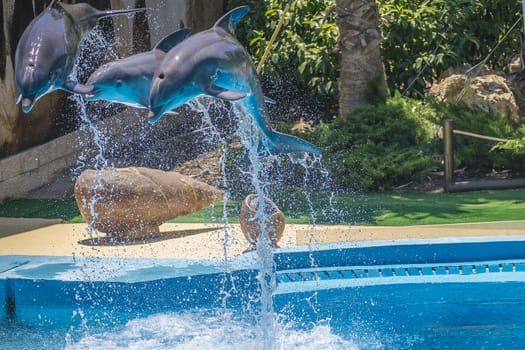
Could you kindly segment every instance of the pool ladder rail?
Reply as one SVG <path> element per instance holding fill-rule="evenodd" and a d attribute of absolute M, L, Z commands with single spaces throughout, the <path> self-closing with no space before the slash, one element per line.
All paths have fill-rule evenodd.
<path fill-rule="evenodd" d="M 280 287 L 286 284 L 294 284 L 329 281 L 336 281 L 347 282 L 347 286 L 396 283 L 411 283 L 439 281 L 461 282 L 462 277 L 470 276 L 469 282 L 475 281 L 472 277 L 490 273 L 492 279 L 499 273 L 498 281 L 503 276 L 509 277 L 509 273 L 513 275 L 512 280 L 517 278 L 525 280 L 525 261 L 503 261 L 501 262 L 477 262 L 446 264 L 418 265 L 391 265 L 369 266 L 319 267 L 284 270 L 277 271 L 277 282 Z M 479 280 L 486 281 L 486 277 Z"/>

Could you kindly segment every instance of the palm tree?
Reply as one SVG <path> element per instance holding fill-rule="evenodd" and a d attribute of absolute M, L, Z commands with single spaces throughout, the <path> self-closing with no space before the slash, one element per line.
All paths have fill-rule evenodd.
<path fill-rule="evenodd" d="M 339 86 L 340 95 L 339 100 L 340 116 L 343 117 L 358 105 L 372 102 L 373 97 L 385 98 L 387 89 L 383 63 L 380 49 L 381 35 L 379 28 L 379 15 L 375 0 L 336 0 L 336 7 L 340 34 L 339 43 L 341 51 L 341 68 Z"/>

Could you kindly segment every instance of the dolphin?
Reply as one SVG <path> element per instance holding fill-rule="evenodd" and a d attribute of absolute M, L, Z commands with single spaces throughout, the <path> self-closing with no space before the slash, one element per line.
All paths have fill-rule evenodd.
<path fill-rule="evenodd" d="M 121 103 L 136 108 L 149 108 L 149 96 L 151 81 L 156 70 L 167 52 L 172 48 L 184 40 L 191 31 L 191 29 L 184 28 L 178 30 L 162 39 L 151 51 L 145 52 L 104 64 L 92 73 L 85 84 L 77 83 L 73 89 L 75 93 L 83 94 L 87 101 L 104 100 L 111 102 Z M 265 102 L 276 104 L 272 99 L 265 97 Z"/>
<path fill-rule="evenodd" d="M 47 93 L 60 89 L 71 92 L 75 84 L 69 77 L 73 70 L 80 48 L 80 43 L 85 33 L 94 28 L 100 18 L 141 11 L 145 9 L 135 9 L 100 11 L 85 3 L 73 4 L 57 4 L 59 0 L 53 0 L 43 12 L 33 19 L 21 36 L 15 52 L 15 78 L 19 93 L 17 97 L 17 103 L 22 103 L 22 110 L 26 113 L 30 111 L 37 100 Z"/>
<path fill-rule="evenodd" d="M 219 19 L 212 28 L 189 37 L 169 51 L 162 61 L 153 78 L 150 91 L 150 109 L 149 120 L 150 124 L 157 122 L 166 112 L 179 107 L 199 95 L 208 95 L 237 104 L 250 115 L 263 136 L 261 142 L 264 147 L 270 154 L 307 152 L 320 155 L 319 149 L 314 145 L 295 137 L 273 131 L 269 123 L 269 119 L 264 97 L 253 62 L 245 49 L 237 40 L 234 32 L 237 25 L 250 9 L 246 6 L 242 6 L 232 10 Z"/>
<path fill-rule="evenodd" d="M 73 90 L 77 93 L 84 94 L 88 101 L 103 100 L 120 103 L 137 108 L 149 108 L 149 92 L 152 78 L 157 68 L 167 52 L 182 41 L 191 31 L 191 29 L 184 28 L 178 30 L 162 39 L 151 51 L 145 52 L 104 64 L 92 73 L 85 84 L 77 83 Z"/>

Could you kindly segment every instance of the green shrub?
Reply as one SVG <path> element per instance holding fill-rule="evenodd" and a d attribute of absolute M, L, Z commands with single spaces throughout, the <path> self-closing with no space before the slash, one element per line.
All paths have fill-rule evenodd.
<path fill-rule="evenodd" d="M 445 119 L 449 119 L 453 121 L 453 128 L 459 130 L 465 131 L 498 138 L 518 138 L 525 135 L 525 129 L 511 120 L 509 116 L 503 116 L 494 111 L 485 111 L 475 106 L 468 106 L 464 103 L 442 102 L 431 102 L 432 106 L 436 112 L 433 116 L 437 119 L 432 120 L 437 124 L 442 125 Z M 491 169 L 503 166 L 509 167 L 513 164 L 512 160 L 513 156 L 511 150 L 512 147 L 508 148 L 503 153 L 503 148 L 493 148 L 496 144 L 492 141 L 460 135 L 454 136 L 454 156 L 456 165 L 477 168 L 484 168 Z"/>
<path fill-rule="evenodd" d="M 432 109 L 420 102 L 397 96 L 388 100 L 386 104 L 363 106 L 356 109 L 344 118 L 339 118 L 330 123 L 321 123 L 309 137 L 321 147 L 323 156 L 335 182 L 347 188 L 370 190 L 385 190 L 418 179 L 436 169 L 440 158 L 436 156 L 434 143 L 436 138 L 437 127 L 426 120 L 434 118 Z"/>
<path fill-rule="evenodd" d="M 497 158 L 503 167 L 519 171 L 525 171 L 525 137 L 520 138 L 512 139 L 506 142 L 499 143 L 494 146 L 490 150 L 492 154 L 496 153 L 499 157 Z"/>

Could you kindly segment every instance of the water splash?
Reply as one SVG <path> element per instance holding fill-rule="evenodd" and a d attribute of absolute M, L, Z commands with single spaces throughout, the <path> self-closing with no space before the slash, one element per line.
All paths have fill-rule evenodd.
<path fill-rule="evenodd" d="M 130 321 L 118 329 L 85 335 L 76 341 L 70 338 L 65 350 L 89 349 L 93 350 L 102 349 L 106 350 L 137 349 L 145 350 L 154 349 L 190 350 L 197 349 L 232 350 L 262 349 L 261 340 L 258 335 L 258 329 L 250 322 L 239 319 L 230 313 L 220 310 L 215 314 L 196 312 L 177 314 L 168 313 L 155 315 Z M 343 350 L 357 349 L 355 344 L 332 333 L 328 324 L 321 323 L 308 330 L 299 330 L 290 323 L 280 323 L 272 337 L 275 341 L 275 349 L 282 350 L 316 350 L 320 349 Z"/>
<path fill-rule="evenodd" d="M 202 115 L 202 123 L 200 129 L 207 129 L 208 139 L 208 143 L 215 142 L 219 144 L 222 152 L 219 161 L 222 177 L 222 190 L 224 195 L 223 199 L 222 214 L 220 221 L 223 225 L 223 234 L 222 239 L 224 268 L 221 293 L 223 307 L 226 308 L 228 300 L 235 291 L 236 287 L 236 282 L 229 273 L 230 271 L 229 260 L 230 258 L 228 249 L 231 243 L 231 232 L 232 228 L 229 221 L 228 203 L 231 197 L 230 187 L 228 183 L 228 179 L 226 175 L 226 166 L 228 147 L 227 148 L 228 141 L 224 138 L 216 127 L 212 119 L 210 112 L 210 108 L 222 103 L 211 97 L 202 96 L 188 103 L 193 112 L 198 113 Z M 225 288 L 229 285 L 229 289 Z"/>
<path fill-rule="evenodd" d="M 114 166 L 105 156 L 108 140 L 98 127 L 95 122 L 89 114 L 87 108 L 87 103 L 83 97 L 76 94 L 72 94 L 68 98 L 72 103 L 75 115 L 79 118 L 80 125 L 79 129 L 81 132 L 78 141 L 82 147 L 82 151 L 77 160 L 77 165 L 71 173 L 75 179 L 86 168 L 101 169 Z M 100 26 L 97 26 L 81 40 L 80 46 L 82 49 L 76 60 L 73 70 L 68 78 L 73 81 L 78 81 L 80 78 L 93 71 L 98 67 L 92 63 L 100 61 L 88 58 L 93 52 L 99 57 L 101 52 L 105 53 L 107 51 L 108 43 Z M 95 209 L 95 205 L 100 198 L 100 195 L 93 196 L 89 203 L 83 203 L 89 209 L 95 222 L 98 214 Z M 88 234 L 92 239 L 98 232 L 90 225 L 88 225 Z"/>

